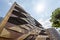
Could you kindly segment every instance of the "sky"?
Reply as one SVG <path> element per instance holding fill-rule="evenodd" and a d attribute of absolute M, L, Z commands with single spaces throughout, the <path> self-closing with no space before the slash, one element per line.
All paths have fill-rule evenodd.
<path fill-rule="evenodd" d="M 51 26 L 51 22 L 49 21 L 51 18 L 52 12 L 56 9 L 60 7 L 60 0 L 0 0 L 0 17 L 5 17 L 5 16 L 11 7 L 14 2 L 16 2 L 22 7 L 24 7 L 22 8 L 26 11 L 34 18 L 40 23 L 42 24 L 44 28 L 50 28 Z"/>

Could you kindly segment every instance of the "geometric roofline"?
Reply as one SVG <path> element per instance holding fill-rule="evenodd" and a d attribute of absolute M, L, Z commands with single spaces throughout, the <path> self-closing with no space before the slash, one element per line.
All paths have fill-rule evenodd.
<path fill-rule="evenodd" d="M 0 25 L 0 34 L 1 32 L 5 26 L 5 25 L 7 22 L 11 14 L 14 9 L 15 6 L 19 7 L 18 10 L 20 7 L 20 11 L 21 11 L 28 14 L 22 7 L 15 2 L 14 3 L 10 9 L 7 13 L 3 20 L 2 21 Z M 37 20 L 38 24 L 40 24 L 42 26 L 38 21 Z"/>
<path fill-rule="evenodd" d="M 11 14 L 11 13 L 13 10 L 15 6 L 19 6 L 21 9 L 21 10 L 25 12 L 26 13 L 28 13 L 24 11 L 25 10 L 21 7 L 15 2 L 14 3 L 10 9 L 7 13 L 3 20 L 2 21 L 0 25 L 0 34 L 3 29 L 9 18 Z"/>

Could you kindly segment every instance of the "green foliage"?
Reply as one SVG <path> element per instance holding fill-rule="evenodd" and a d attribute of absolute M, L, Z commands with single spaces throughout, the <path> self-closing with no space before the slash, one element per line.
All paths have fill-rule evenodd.
<path fill-rule="evenodd" d="M 52 22 L 52 27 L 58 27 L 56 28 L 60 27 L 60 8 L 57 8 L 56 10 L 52 12 L 51 19 L 50 21 Z"/>

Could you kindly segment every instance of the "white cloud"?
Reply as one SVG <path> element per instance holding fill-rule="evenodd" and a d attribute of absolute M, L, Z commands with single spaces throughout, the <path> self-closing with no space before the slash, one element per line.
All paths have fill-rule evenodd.
<path fill-rule="evenodd" d="M 38 20 L 42 25 L 43 27 L 47 29 L 47 28 L 51 28 L 51 24 L 49 20 L 50 19 L 44 20 L 42 18 Z"/>
<path fill-rule="evenodd" d="M 17 0 L 6 0 L 4 1 L 10 5 L 12 5 L 12 3 L 13 3 Z"/>
<path fill-rule="evenodd" d="M 12 3 L 13 3 L 17 0 L 11 0 L 7 1 L 10 3 L 7 4 L 12 5 Z"/>
<path fill-rule="evenodd" d="M 5 0 L 4 3 L 5 1 L 8 5 L 12 5 L 11 4 L 10 0 Z"/>
<path fill-rule="evenodd" d="M 9 2 L 9 6 L 10 5 L 13 3 Z"/>

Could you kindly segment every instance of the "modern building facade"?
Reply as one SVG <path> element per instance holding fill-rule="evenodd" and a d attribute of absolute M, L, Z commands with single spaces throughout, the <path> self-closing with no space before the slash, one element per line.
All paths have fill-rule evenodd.
<path fill-rule="evenodd" d="M 11 8 L 5 17 L 2 21 L 0 25 L 0 40 L 50 40 L 50 38 L 46 31 L 45 30 L 39 22 L 34 19 L 34 18 L 29 15 L 31 14 L 28 13 L 20 6 L 15 2 L 12 6 Z"/>

